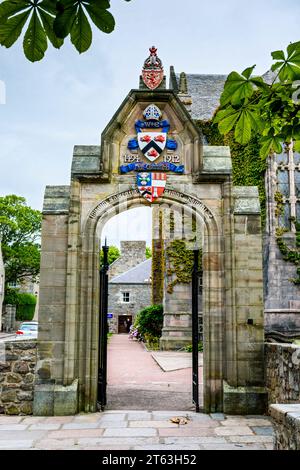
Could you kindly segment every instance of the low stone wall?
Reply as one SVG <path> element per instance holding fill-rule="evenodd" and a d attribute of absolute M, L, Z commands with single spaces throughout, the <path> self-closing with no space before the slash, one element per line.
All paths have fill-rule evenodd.
<path fill-rule="evenodd" d="M 268 400 L 269 404 L 283 403 L 300 403 L 300 347 L 292 344 L 274 343 L 266 343 L 265 346 L 266 372 L 266 386 L 268 390 Z"/>
<path fill-rule="evenodd" d="M 270 414 L 273 420 L 275 435 L 274 450 L 300 450 L 300 404 L 276 404 L 270 406 Z"/>
<path fill-rule="evenodd" d="M 32 414 L 33 402 L 34 374 L 36 363 L 36 341 L 28 340 L 22 340 L 18 341 L 9 341 L 0 343 L 0 413 L 12 415 L 28 415 Z"/>

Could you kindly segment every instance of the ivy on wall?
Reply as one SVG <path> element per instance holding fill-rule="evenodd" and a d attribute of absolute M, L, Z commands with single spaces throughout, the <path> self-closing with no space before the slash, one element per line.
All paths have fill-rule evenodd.
<path fill-rule="evenodd" d="M 291 218 L 291 221 L 294 223 L 296 231 L 295 244 L 296 245 L 295 249 L 290 248 L 284 240 L 283 237 L 283 233 L 281 229 L 276 230 L 277 239 L 277 244 L 282 255 L 284 260 L 292 263 L 298 267 L 296 271 L 297 275 L 297 278 L 290 279 L 290 281 L 297 285 L 300 285 L 300 228 L 300 224 L 295 218 Z M 287 230 L 282 229 L 285 231 Z"/>
<path fill-rule="evenodd" d="M 173 293 L 174 286 L 179 283 L 183 283 L 186 284 L 191 282 L 192 278 L 192 274 L 194 262 L 194 255 L 193 251 L 186 248 L 186 244 L 184 240 L 173 240 L 167 248 L 166 251 L 167 259 L 168 257 L 169 266 L 167 270 L 167 275 L 173 278 L 173 275 L 175 275 L 174 279 L 168 283 L 167 290 L 168 293 Z M 202 264 L 202 250 L 199 250 L 199 265 L 198 269 L 201 270 Z"/>
<path fill-rule="evenodd" d="M 158 221 L 159 227 L 159 239 L 155 239 L 152 236 L 152 304 L 155 305 L 162 304 L 163 300 L 164 269 L 164 253 L 162 231 L 162 211 L 159 211 L 158 215 L 159 219 Z"/>
<path fill-rule="evenodd" d="M 260 148 L 257 137 L 252 138 L 248 144 L 244 145 L 237 143 L 234 139 L 233 131 L 224 136 L 220 134 L 217 125 L 212 123 L 211 121 L 203 121 L 199 120 L 195 122 L 201 129 L 209 144 L 219 146 L 225 145 L 230 147 L 232 162 L 232 174 L 233 184 L 236 186 L 257 186 L 259 191 L 259 195 L 261 207 L 261 213 L 262 225 L 264 228 L 266 217 L 266 202 L 265 181 L 266 161 L 260 157 Z"/>

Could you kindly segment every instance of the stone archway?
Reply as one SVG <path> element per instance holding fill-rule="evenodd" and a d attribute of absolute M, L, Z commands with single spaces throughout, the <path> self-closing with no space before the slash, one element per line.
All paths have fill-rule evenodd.
<path fill-rule="evenodd" d="M 65 357 L 65 383 L 74 378 L 69 376 L 70 372 L 68 365 L 73 363 L 72 357 L 76 354 L 75 349 L 69 351 L 68 345 L 85 344 L 85 356 L 78 358 L 79 392 L 79 408 L 88 411 L 96 411 L 98 348 L 94 345 L 98 344 L 98 328 L 97 319 L 99 292 L 98 274 L 99 270 L 99 240 L 96 235 L 97 225 L 103 226 L 112 216 L 123 211 L 141 205 L 142 201 L 139 193 L 135 190 L 119 194 L 115 194 L 102 201 L 90 212 L 82 232 L 81 263 L 80 270 L 76 268 L 73 274 L 69 273 L 70 282 L 68 287 L 71 299 L 72 284 L 75 277 L 79 277 L 78 282 L 81 287 L 78 299 L 79 326 L 78 330 L 79 338 L 76 338 L 76 332 L 66 321 L 66 343 L 65 350 L 70 355 Z M 204 338 L 216 337 L 220 332 L 220 325 L 224 323 L 224 269 L 224 254 L 221 250 L 221 235 L 215 219 L 210 210 L 198 198 L 193 198 L 196 215 L 205 223 L 206 231 L 203 261 L 205 266 L 204 289 Z M 206 409 L 219 409 L 218 404 L 222 402 L 223 354 L 225 339 L 222 335 L 216 349 L 214 342 L 206 341 L 204 347 L 205 364 L 204 373 L 205 382 L 204 399 L 204 405 Z M 185 205 L 185 199 L 190 197 L 179 192 L 167 191 L 164 198 L 164 204 L 176 204 L 180 206 Z M 72 305 L 67 306 L 67 312 L 69 307 L 71 311 Z"/>
<path fill-rule="evenodd" d="M 231 179 L 231 159 L 228 147 L 211 147 L 202 145 L 199 130 L 176 95 L 170 90 L 145 91 L 132 90 L 102 134 L 102 146 L 75 147 L 73 159 L 70 186 L 46 187 L 43 213 L 38 352 L 37 377 L 34 399 L 34 414 L 72 414 L 78 411 L 94 411 L 96 404 L 96 381 L 98 340 L 96 322 L 99 295 L 98 280 L 98 245 L 95 227 L 101 227 L 112 216 L 132 207 L 150 204 L 138 193 L 135 174 L 127 166 L 125 175 L 122 170 L 128 143 L 136 133 L 135 123 L 147 105 L 156 102 L 164 118 L 168 118 L 178 145 L 177 156 L 181 161 L 184 172 L 178 173 L 176 165 L 170 168 L 163 160 L 160 167 L 169 172 L 165 191 L 157 202 L 176 205 L 194 213 L 205 226 L 203 261 L 204 273 L 204 297 L 205 379 L 204 404 L 206 412 L 223 411 L 227 413 L 252 414 L 264 412 L 266 398 L 264 383 L 264 342 L 263 309 L 262 256 L 259 201 L 257 188 L 233 187 Z M 151 171 L 158 171 L 154 165 Z"/>

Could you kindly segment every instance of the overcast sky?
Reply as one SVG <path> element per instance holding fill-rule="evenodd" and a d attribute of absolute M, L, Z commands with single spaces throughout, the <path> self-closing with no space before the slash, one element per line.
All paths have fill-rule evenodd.
<path fill-rule="evenodd" d="M 167 74 L 170 65 L 174 65 L 177 72 L 227 74 L 234 69 L 240 71 L 250 65 L 257 64 L 256 73 L 263 73 L 270 67 L 270 51 L 284 48 L 291 42 L 299 40 L 300 0 L 254 0 L 250 2 L 245 0 L 163 0 L 132 0 L 129 4 L 123 0 L 112 0 L 111 5 L 117 24 L 115 32 L 107 36 L 96 29 L 91 49 L 80 56 L 68 42 L 58 51 L 49 46 L 46 56 L 40 63 L 30 63 L 23 56 L 20 39 L 13 48 L 7 49 L 0 47 L 0 80 L 6 84 L 6 105 L 0 104 L 0 195 L 15 193 L 24 196 L 32 207 L 41 209 L 45 185 L 68 184 L 73 146 L 77 144 L 99 145 L 101 132 L 131 88 L 137 88 L 139 74 L 150 45 L 156 45 Z M 143 237 L 145 227 L 149 225 L 149 211 L 142 217 L 136 217 L 136 226 L 132 225 L 132 212 L 130 233 L 133 239 Z M 127 223 L 127 216 L 122 215 L 122 225 Z M 111 238 L 114 227 L 111 223 Z"/>

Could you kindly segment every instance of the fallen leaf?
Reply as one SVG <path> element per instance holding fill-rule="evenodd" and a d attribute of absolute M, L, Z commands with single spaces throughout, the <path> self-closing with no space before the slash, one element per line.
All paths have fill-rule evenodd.
<path fill-rule="evenodd" d="M 170 422 L 181 425 L 184 425 L 188 423 L 189 419 L 185 417 L 174 417 L 170 419 Z"/>

